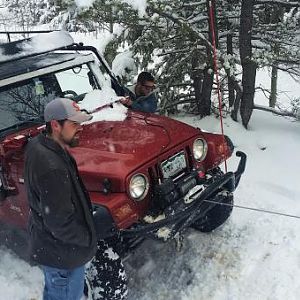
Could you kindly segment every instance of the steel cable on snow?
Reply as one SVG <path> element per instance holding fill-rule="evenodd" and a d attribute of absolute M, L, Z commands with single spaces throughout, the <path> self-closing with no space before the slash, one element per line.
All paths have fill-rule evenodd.
<path fill-rule="evenodd" d="M 250 207 L 233 204 L 223 203 L 211 200 L 203 200 L 204 202 L 213 203 L 217 205 L 221 205 L 233 207 L 242 209 L 256 211 L 258 212 L 271 214 L 276 215 L 293 218 L 300 219 L 300 216 L 294 215 L 278 212 L 268 210 L 264 209 Z"/>

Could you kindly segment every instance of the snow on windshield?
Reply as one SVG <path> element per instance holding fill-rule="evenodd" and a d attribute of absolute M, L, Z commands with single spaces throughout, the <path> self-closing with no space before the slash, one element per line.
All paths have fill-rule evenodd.
<path fill-rule="evenodd" d="M 14 54 L 8 55 L 5 52 L 4 54 L 2 49 L 0 49 L 0 62 L 33 54 L 34 53 L 42 53 L 47 51 L 51 51 L 58 48 L 74 44 L 73 38 L 70 35 L 70 34 L 64 31 L 57 31 L 55 32 L 45 33 L 41 35 L 37 35 L 17 45 L 17 50 Z"/>
<path fill-rule="evenodd" d="M 126 118 L 127 108 L 123 105 L 119 103 L 120 98 L 111 87 L 111 79 L 109 76 L 102 73 L 96 64 L 93 63 L 88 66 L 84 64 L 77 70 L 76 68 L 70 69 L 57 73 L 56 76 L 62 91 L 73 91 L 77 95 L 84 96 L 83 100 L 78 103 L 80 107 L 93 115 L 93 119 L 87 123 L 91 123 L 101 121 L 122 121 Z M 98 79 L 101 89 L 93 89 L 93 88 L 89 79 L 90 70 Z"/>
<path fill-rule="evenodd" d="M 112 88 L 106 85 L 100 90 L 94 90 L 86 94 L 84 98 L 79 104 L 81 108 L 86 110 L 93 114 L 93 119 L 87 123 L 91 123 L 99 121 L 121 121 L 125 120 L 127 114 L 127 110 L 128 110 L 125 106 L 118 102 L 121 97 L 117 96 Z"/>

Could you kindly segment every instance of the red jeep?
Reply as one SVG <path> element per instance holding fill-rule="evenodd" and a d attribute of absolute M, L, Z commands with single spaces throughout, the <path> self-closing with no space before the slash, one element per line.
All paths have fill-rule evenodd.
<path fill-rule="evenodd" d="M 233 154 L 233 144 L 227 136 L 204 132 L 199 129 L 157 114 L 145 113 L 128 110 L 123 120 L 108 121 L 104 118 L 85 125 L 82 133 L 79 147 L 73 149 L 72 153 L 76 160 L 83 180 L 88 190 L 96 212 L 99 216 L 97 226 L 102 226 L 105 233 L 103 238 L 113 243 L 121 255 L 129 252 L 147 238 L 167 241 L 183 234 L 186 228 L 192 227 L 202 232 L 209 232 L 223 224 L 231 214 L 233 201 L 233 192 L 237 186 L 246 164 L 246 155 L 240 151 L 235 154 L 241 158 L 236 172 L 223 173 L 218 166 Z M 24 149 L 29 139 L 43 131 L 44 127 L 43 110 L 46 103 L 58 96 L 71 97 L 80 104 L 89 95 L 97 90 L 103 91 L 103 81 L 109 82 L 119 96 L 126 92 L 95 48 L 74 43 L 70 35 L 65 32 L 52 32 L 47 35 L 37 36 L 28 39 L 0 45 L 0 217 L 2 238 L 20 254 L 24 253 L 22 245 L 26 245 L 26 232 L 28 213 L 28 207 L 23 177 Z M 98 108 L 90 109 L 96 113 L 100 111 L 109 117 L 120 104 L 98 98 Z M 108 75 L 103 75 L 104 70 Z"/>

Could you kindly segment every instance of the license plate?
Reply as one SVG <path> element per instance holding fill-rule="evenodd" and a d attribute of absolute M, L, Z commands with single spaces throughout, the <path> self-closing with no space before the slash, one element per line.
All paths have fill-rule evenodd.
<path fill-rule="evenodd" d="M 187 167 L 185 166 L 187 166 L 184 152 L 183 151 L 173 156 L 167 160 L 161 163 L 161 167 L 163 175 L 164 178 L 168 178 L 173 176 L 177 174 L 181 171 Z"/>

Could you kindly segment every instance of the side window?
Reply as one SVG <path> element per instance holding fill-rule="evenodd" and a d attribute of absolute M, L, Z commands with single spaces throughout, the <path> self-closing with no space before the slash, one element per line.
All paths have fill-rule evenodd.
<path fill-rule="evenodd" d="M 44 76 L 24 81 L 20 83 L 0 89 L 0 130 L 11 126 L 17 123 L 32 119 L 39 119 L 43 114 L 44 108 L 47 103 L 59 95 L 60 91 L 58 83 L 53 75 L 46 75 Z"/>
<path fill-rule="evenodd" d="M 91 92 L 95 88 L 97 88 L 93 75 L 88 66 L 86 64 L 69 69 L 51 74 L 47 74 L 4 87 L 0 87 L 0 130 L 10 127 L 18 123 L 34 119 L 40 119 L 43 115 L 45 105 L 56 97 L 69 97 L 78 101 L 82 100 L 85 94 Z"/>

